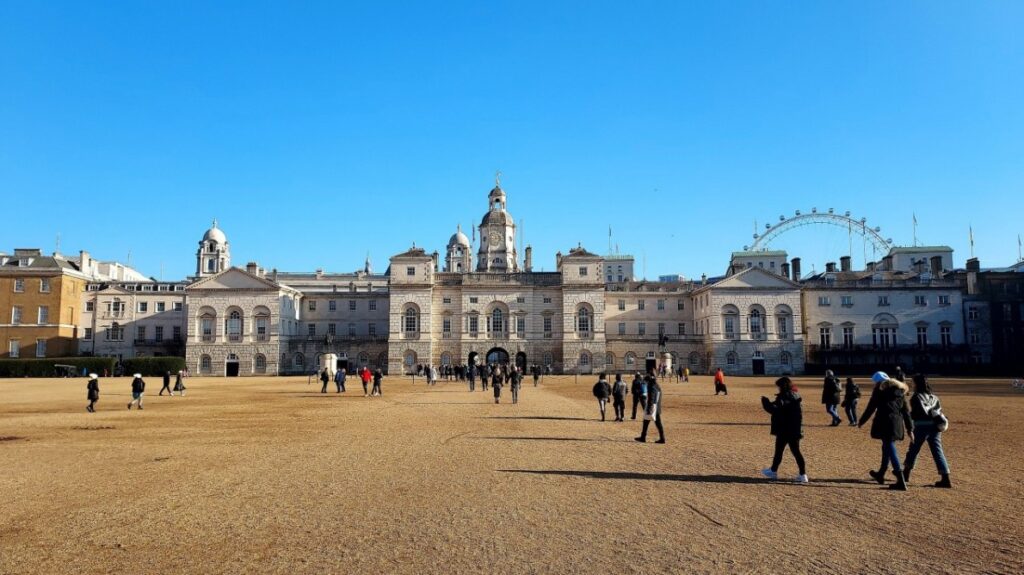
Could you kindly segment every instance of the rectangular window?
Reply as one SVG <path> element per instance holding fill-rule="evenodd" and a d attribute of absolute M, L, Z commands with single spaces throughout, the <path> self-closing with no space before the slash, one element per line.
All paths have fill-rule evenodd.
<path fill-rule="evenodd" d="M 317 307 L 317 301 L 312 299 L 308 301 L 308 310 L 311 311 L 316 311 Z"/>
<path fill-rule="evenodd" d="M 951 326 L 940 326 L 940 342 L 943 348 L 948 348 L 952 345 Z"/>
<path fill-rule="evenodd" d="M 730 339 L 736 337 L 735 326 L 735 317 L 726 317 L 724 320 L 724 327 L 725 337 Z"/>
<path fill-rule="evenodd" d="M 638 334 L 642 336 L 646 334 L 646 326 L 645 322 L 639 322 L 638 325 Z"/>
<path fill-rule="evenodd" d="M 789 322 L 787 316 L 777 316 L 777 331 L 779 339 L 787 339 L 789 336 Z"/>
<path fill-rule="evenodd" d="M 889 298 L 889 296 L 885 295 L 883 295 L 878 297 L 878 306 L 881 307 L 886 307 L 890 305 Z"/>
<path fill-rule="evenodd" d="M 87 301 L 85 305 L 85 311 L 88 312 L 93 312 L 94 310 L 94 302 L 92 301 Z"/>
<path fill-rule="evenodd" d="M 914 306 L 927 306 L 927 297 L 923 295 L 914 295 Z"/>
<path fill-rule="evenodd" d="M 517 303 L 522 304 L 526 302 L 526 298 L 522 296 L 517 296 L 516 301 Z"/>
<path fill-rule="evenodd" d="M 307 326 L 307 335 L 310 336 L 315 336 L 316 334 L 316 327 L 314 323 L 308 323 Z"/>
<path fill-rule="evenodd" d="M 155 329 L 154 340 L 157 342 L 162 342 L 164 338 L 164 326 L 155 326 L 154 331 Z"/>
<path fill-rule="evenodd" d="M 328 326 L 328 334 L 332 336 L 336 336 L 336 324 L 334 323 L 329 323 Z"/>
<path fill-rule="evenodd" d="M 148 302 L 138 302 L 138 313 L 147 313 L 148 311 Z"/>
<path fill-rule="evenodd" d="M 333 312 L 337 311 L 337 304 L 336 300 L 329 300 L 328 305 L 328 311 Z"/>
<path fill-rule="evenodd" d="M 938 298 L 938 305 L 943 306 L 949 306 L 950 304 L 950 296 L 948 295 L 939 295 Z"/>
<path fill-rule="evenodd" d="M 618 302 L 618 310 L 623 312 L 626 308 L 626 303 L 624 299 L 619 299 Z"/>
<path fill-rule="evenodd" d="M 182 311 L 182 303 L 180 302 L 175 302 L 173 305 L 173 311 L 178 312 Z"/>
<path fill-rule="evenodd" d="M 625 335 L 626 331 L 626 326 L 625 322 L 619 322 L 617 328 L 618 326 L 618 335 Z"/>
<path fill-rule="evenodd" d="M 852 349 L 854 346 L 854 328 L 848 326 L 843 328 L 843 347 L 847 349 Z"/>
<path fill-rule="evenodd" d="M 645 308 L 645 300 L 641 299 L 639 299 L 637 303 L 637 309 L 640 310 L 644 310 Z"/>
<path fill-rule="evenodd" d="M 924 348 L 928 346 L 927 327 L 925 326 L 918 326 L 916 331 L 917 335 L 917 344 L 919 348 Z"/>
<path fill-rule="evenodd" d="M 519 316 L 516 320 L 516 327 L 519 337 L 525 337 L 526 327 L 526 322 L 525 317 Z"/>
<path fill-rule="evenodd" d="M 980 314 L 979 309 L 975 306 L 970 306 L 968 309 L 968 320 L 980 320 Z"/>
<path fill-rule="evenodd" d="M 376 336 L 376 324 L 374 323 L 369 323 L 368 326 L 368 334 L 371 338 Z"/>
<path fill-rule="evenodd" d="M 580 266 L 579 269 L 579 275 L 580 277 L 584 277 L 588 276 L 588 268 L 585 266 Z"/>
<path fill-rule="evenodd" d="M 9 358 L 16 358 L 20 357 L 20 342 L 17 340 L 9 340 Z"/>
<path fill-rule="evenodd" d="M 969 332 L 969 341 L 972 345 L 976 345 L 981 343 L 981 339 L 979 333 L 977 329 L 971 329 Z"/>
<path fill-rule="evenodd" d="M 46 357 L 46 339 L 36 339 L 36 357 L 43 358 L 41 357 Z"/>
<path fill-rule="evenodd" d="M 1012 304 L 1008 303 L 1002 303 L 1002 320 L 1008 321 L 1012 319 Z"/>
<path fill-rule="evenodd" d="M 659 337 L 664 336 L 666 331 L 665 327 L 665 323 L 659 322 L 657 325 Z"/>
<path fill-rule="evenodd" d="M 407 276 L 414 276 L 416 275 L 415 271 L 415 267 L 410 266 L 408 267 L 407 268 Z"/>
<path fill-rule="evenodd" d="M 890 349 L 895 343 L 895 328 L 872 328 L 872 334 L 873 344 L 876 348 L 885 349 Z"/>
<path fill-rule="evenodd" d="M 50 293 L 50 282 L 49 278 L 40 278 L 40 293 Z"/>
<path fill-rule="evenodd" d="M 544 316 L 543 321 L 543 330 L 545 338 L 552 338 L 552 316 Z"/>
<path fill-rule="evenodd" d="M 686 324 L 682 322 L 681 322 L 677 324 L 677 331 L 678 335 L 683 336 L 686 334 Z"/>
<path fill-rule="evenodd" d="M 356 300 L 349 300 L 348 307 L 350 311 L 355 311 L 357 308 L 357 304 Z"/>
<path fill-rule="evenodd" d="M 377 301 L 375 300 L 369 300 L 368 305 L 369 312 L 370 311 L 376 311 L 377 309 Z M 450 300 L 449 298 L 449 302 L 450 304 Z"/>
<path fill-rule="evenodd" d="M 830 306 L 830 297 L 828 296 L 819 296 L 818 299 L 818 306 L 821 307 L 825 307 Z"/>
<path fill-rule="evenodd" d="M 181 327 L 179 326 L 173 326 L 172 329 L 172 337 L 174 341 L 179 342 L 181 341 Z"/>
<path fill-rule="evenodd" d="M 155 311 L 159 313 L 167 311 L 166 310 L 166 303 L 164 302 L 156 302 L 155 306 Z"/>
<path fill-rule="evenodd" d="M 349 323 L 348 328 L 348 334 L 351 338 L 356 336 L 356 327 L 354 323 Z"/>
<path fill-rule="evenodd" d="M 664 311 L 665 309 L 665 300 L 661 299 L 658 299 L 656 303 L 657 311 Z"/>
<path fill-rule="evenodd" d="M 83 339 L 88 340 L 92 340 L 93 336 L 93 329 L 91 328 L 84 328 L 84 330 Z"/>
<path fill-rule="evenodd" d="M 11 323 L 14 325 L 20 325 L 22 321 L 22 310 L 20 306 L 13 306 L 12 308 Z"/>
<path fill-rule="evenodd" d="M 681 311 L 685 309 L 685 305 L 684 300 L 680 299 L 678 300 L 677 301 L 677 310 Z"/>
<path fill-rule="evenodd" d="M 24 279 L 15 279 L 13 287 L 14 292 L 19 293 L 24 293 Z"/>
<path fill-rule="evenodd" d="M 543 299 L 543 303 L 546 304 L 551 304 L 552 302 L 552 298 L 550 297 L 544 297 Z"/>
<path fill-rule="evenodd" d="M 478 297 L 471 297 L 470 296 L 469 301 L 471 304 L 475 304 L 478 303 Z"/>
<path fill-rule="evenodd" d="M 48 306 L 39 306 L 38 311 L 37 323 L 41 325 L 49 323 L 49 311 Z"/>
<path fill-rule="evenodd" d="M 479 323 L 478 316 L 472 314 L 469 318 L 469 332 L 474 335 L 478 333 L 479 329 Z"/>
<path fill-rule="evenodd" d="M 451 304 L 452 302 L 451 298 L 449 297 L 443 297 L 443 301 L 442 299 L 443 304 Z"/>
<path fill-rule="evenodd" d="M 256 337 L 257 341 L 267 341 L 267 333 L 268 319 L 265 317 L 257 317 L 255 320 L 256 333 Z"/>
<path fill-rule="evenodd" d="M 831 347 L 831 327 L 820 327 L 819 330 L 819 346 L 826 349 Z"/>
<path fill-rule="evenodd" d="M 145 341 L 146 337 L 146 326 L 140 325 L 136 327 L 136 340 L 142 342 L 140 341 Z"/>
<path fill-rule="evenodd" d="M 442 329 L 443 333 L 450 334 L 451 332 L 451 319 L 448 317 L 444 317 L 442 323 Z"/>
<path fill-rule="evenodd" d="M 844 307 L 852 307 L 853 305 L 853 297 L 844 295 L 845 296 L 841 296 L 841 305 Z"/>

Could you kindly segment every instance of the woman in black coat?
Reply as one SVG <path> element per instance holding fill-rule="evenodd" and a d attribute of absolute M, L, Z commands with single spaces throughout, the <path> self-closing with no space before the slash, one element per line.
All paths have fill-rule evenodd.
<path fill-rule="evenodd" d="M 89 376 L 89 380 L 87 384 L 87 399 L 89 403 L 87 407 L 87 412 L 95 412 L 95 404 L 99 397 L 99 392 L 98 375 L 92 372 Z"/>
<path fill-rule="evenodd" d="M 837 426 L 841 424 L 842 420 L 838 413 L 838 406 L 841 400 L 841 385 L 839 380 L 831 370 L 827 370 L 824 379 L 822 397 L 822 402 L 825 406 L 827 412 L 832 418 L 831 426 Z"/>
<path fill-rule="evenodd" d="M 889 489 L 906 490 L 907 488 L 895 442 L 903 440 L 905 435 L 913 440 L 914 425 L 907 403 L 906 396 L 908 389 L 907 384 L 895 379 L 891 379 L 883 372 L 877 372 L 872 379 L 876 384 L 868 404 L 859 421 L 860 428 L 874 415 L 871 430 L 871 437 L 881 441 L 882 453 L 881 467 L 878 471 L 870 470 L 869 474 L 881 485 L 885 482 L 884 474 L 891 462 L 897 481 Z"/>
<path fill-rule="evenodd" d="M 778 478 L 778 469 L 781 463 L 784 449 L 788 446 L 794 457 L 798 466 L 799 474 L 795 481 L 802 483 L 808 483 L 808 478 L 806 474 L 805 461 L 800 450 L 800 442 L 803 436 L 802 427 L 802 400 L 792 382 L 788 377 L 782 377 L 775 382 L 779 390 L 775 400 L 771 401 L 766 397 L 761 398 L 764 409 L 771 414 L 771 434 L 776 437 L 775 448 L 772 466 L 761 471 L 765 476 L 773 480 Z"/>

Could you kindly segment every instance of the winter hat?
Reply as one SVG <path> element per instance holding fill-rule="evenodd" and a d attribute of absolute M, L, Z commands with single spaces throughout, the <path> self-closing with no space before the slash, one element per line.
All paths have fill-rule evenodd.
<path fill-rule="evenodd" d="M 880 371 L 875 373 L 872 377 L 872 379 L 875 384 L 879 384 L 890 379 L 890 377 L 884 372 Z"/>
<path fill-rule="evenodd" d="M 140 378 L 143 376 L 139 373 L 136 373 L 132 376 L 135 378 Z"/>
<path fill-rule="evenodd" d="M 95 373 L 90 373 L 89 376 L 90 379 L 97 379 L 98 377 L 99 376 Z"/>

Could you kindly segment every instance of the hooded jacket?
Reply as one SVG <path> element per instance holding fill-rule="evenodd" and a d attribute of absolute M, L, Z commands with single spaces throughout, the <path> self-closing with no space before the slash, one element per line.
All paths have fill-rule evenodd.
<path fill-rule="evenodd" d="M 91 401 L 99 399 L 99 384 L 97 379 L 90 379 L 87 384 L 87 399 Z"/>
<path fill-rule="evenodd" d="M 771 434 L 787 440 L 803 438 L 802 425 L 802 399 L 796 391 L 784 391 L 776 395 L 774 402 L 762 396 L 762 404 L 764 409 L 771 414 Z"/>
<path fill-rule="evenodd" d="M 836 405 L 840 403 L 841 399 L 841 384 L 839 379 L 830 371 L 825 375 L 822 394 L 822 403 L 826 405 Z"/>
<path fill-rule="evenodd" d="M 899 441 L 903 439 L 907 431 L 912 432 L 914 428 L 906 398 L 908 388 L 906 384 L 895 379 L 889 379 L 877 385 L 874 389 L 868 404 L 860 420 L 861 427 L 874 415 L 871 430 L 871 437 L 884 441 Z"/>
<path fill-rule="evenodd" d="M 610 397 L 611 393 L 611 388 L 606 379 L 601 379 L 593 386 L 593 394 L 596 398 L 606 400 Z"/>

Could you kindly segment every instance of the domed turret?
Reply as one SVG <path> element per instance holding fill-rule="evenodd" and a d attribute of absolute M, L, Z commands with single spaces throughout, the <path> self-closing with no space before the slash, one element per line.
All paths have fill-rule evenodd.
<path fill-rule="evenodd" d="M 480 245 L 477 257 L 477 272 L 518 272 L 517 255 L 515 245 L 515 227 L 514 218 L 506 211 L 507 203 L 506 195 L 500 185 L 500 171 L 495 178 L 495 186 L 488 195 L 489 209 L 482 219 L 480 226 Z"/>
<path fill-rule="evenodd" d="M 203 241 L 214 241 L 223 244 L 227 243 L 226 235 L 218 227 L 217 219 L 213 219 L 212 226 L 209 230 L 207 230 L 203 237 Z"/>
<path fill-rule="evenodd" d="M 457 246 L 462 246 L 467 247 L 471 246 L 469 238 L 461 231 L 461 225 L 459 225 L 456 233 L 452 235 L 448 243 L 448 247 Z"/>
<path fill-rule="evenodd" d="M 448 243 L 445 261 L 445 272 L 454 273 L 464 273 L 470 271 L 472 265 L 471 244 L 469 239 L 461 230 L 461 225 L 457 229 L 457 231 L 450 239 Z"/>
<path fill-rule="evenodd" d="M 202 277 L 216 274 L 230 268 L 230 258 L 229 243 L 224 233 L 218 226 L 216 219 L 214 219 L 211 228 L 206 231 L 199 243 L 199 248 L 197 252 L 197 276 Z"/>

